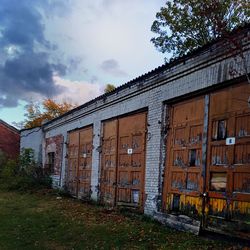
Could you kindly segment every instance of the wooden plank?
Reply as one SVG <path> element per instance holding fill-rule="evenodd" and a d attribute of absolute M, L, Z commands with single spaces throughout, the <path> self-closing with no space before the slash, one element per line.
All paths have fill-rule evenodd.
<path fill-rule="evenodd" d="M 69 133 L 68 155 L 68 163 L 67 176 L 66 185 L 68 190 L 71 195 L 76 196 L 77 196 L 78 180 L 77 176 L 78 168 L 78 164 L 79 144 L 79 135 L 78 131 L 73 131 Z"/>
<path fill-rule="evenodd" d="M 92 151 L 93 135 L 93 131 L 92 126 L 91 126 L 73 131 L 69 133 L 68 156 L 68 167 L 66 181 L 66 186 L 71 195 L 77 197 L 81 199 L 89 199 L 91 192 L 91 181 L 92 159 Z"/>
<path fill-rule="evenodd" d="M 146 135 L 146 124 L 147 118 L 146 113 L 140 113 L 124 117 L 119 119 L 118 154 L 117 179 L 117 202 L 131 206 L 131 205 L 140 207 L 143 211 L 144 199 L 144 186 L 145 164 Z"/>
<path fill-rule="evenodd" d="M 250 110 L 248 106 L 248 99 L 250 95 L 250 84 L 242 83 L 223 90 L 217 91 L 211 94 L 209 121 L 208 153 L 207 162 L 207 173 L 206 188 L 209 198 L 207 205 L 208 217 L 213 216 L 220 216 L 226 219 L 236 219 L 245 218 L 243 222 L 250 221 L 250 132 Z M 227 145 L 225 140 L 230 137 L 235 138 L 235 144 Z M 235 202 L 238 204 L 237 209 L 234 207 Z M 243 206 L 248 208 L 243 210 Z"/>
<path fill-rule="evenodd" d="M 81 129 L 79 132 L 79 156 L 78 177 L 78 198 L 83 199 L 90 199 L 91 191 L 91 180 L 92 162 L 93 134 L 93 130 L 92 126 Z"/>
<path fill-rule="evenodd" d="M 100 181 L 101 201 L 112 206 L 116 205 L 115 204 L 116 194 L 116 185 L 117 179 L 116 181 L 117 169 L 117 137 L 118 119 L 113 119 L 115 120 L 105 121 L 103 124 L 102 146 L 101 159 L 101 176 Z"/>
<path fill-rule="evenodd" d="M 203 136 L 204 132 L 203 123 L 204 125 L 204 109 L 205 107 L 204 96 L 175 104 L 171 107 L 171 116 L 170 125 L 167 143 L 167 149 L 166 166 L 164 180 L 164 200 L 163 205 L 166 206 L 162 209 L 173 210 L 178 210 L 185 209 L 185 206 L 190 206 L 188 199 L 182 198 L 184 196 L 190 197 L 191 196 L 199 198 L 193 205 L 194 211 L 198 209 L 201 191 L 203 193 L 203 179 L 201 178 L 203 159 L 202 147 L 204 142 Z"/>
<path fill-rule="evenodd" d="M 208 168 L 207 177 L 207 191 L 210 197 L 223 197 L 222 191 L 228 194 L 223 198 L 226 200 L 236 200 L 249 201 L 250 191 L 250 109 L 248 106 L 247 101 L 250 94 L 250 88 L 249 84 L 240 84 L 211 94 L 210 111 L 209 120 L 210 132 L 208 146 L 209 147 L 207 161 Z M 231 145 L 226 145 L 226 137 L 231 137 L 235 138 L 235 144 Z M 218 188 L 215 188 L 215 176 L 222 176 L 224 174 L 225 178 L 219 182 L 220 178 L 216 180 L 216 184 Z M 232 208 L 230 204 L 226 209 L 228 214 L 231 214 Z M 210 205 L 210 209 L 214 209 Z"/>

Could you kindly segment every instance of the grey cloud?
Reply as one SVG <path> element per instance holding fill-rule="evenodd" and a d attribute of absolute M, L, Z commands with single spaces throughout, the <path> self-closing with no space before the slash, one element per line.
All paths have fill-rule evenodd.
<path fill-rule="evenodd" d="M 41 15 L 30 1 L 26 0 L 21 1 L 13 0 L 12 1 L 6 0 L 1 0 L 0 9 L 0 23 L 2 30 L 2 37 L 0 41 L 1 46 L 5 46 L 11 44 L 19 45 L 24 49 L 28 49 L 33 47 L 35 41 L 47 47 L 49 46 L 49 42 L 45 40 L 43 32 L 45 30 L 41 21 Z"/>
<path fill-rule="evenodd" d="M 18 103 L 17 99 L 12 97 L 13 96 L 9 96 L 1 97 L 0 95 L 0 108 L 5 107 L 14 107 L 18 105 Z"/>
<path fill-rule="evenodd" d="M 81 64 L 83 59 L 81 58 L 83 57 L 74 56 L 76 57 L 72 57 L 68 58 L 67 62 L 69 66 L 68 67 L 69 69 L 67 70 L 72 71 L 77 70 Z"/>
<path fill-rule="evenodd" d="M 113 3 L 114 5 L 115 0 L 103 0 L 102 3 L 102 7 L 104 7 L 105 8 L 106 7 L 110 7 Z"/>
<path fill-rule="evenodd" d="M 26 53 L 18 57 L 10 60 L 7 60 L 2 68 L 0 68 L 0 82 L 5 84 L 1 84 L 0 87 L 1 92 L 6 93 L 10 92 L 9 94 L 17 92 L 14 90 L 32 92 L 36 92 L 40 94 L 45 96 L 50 97 L 60 92 L 58 88 L 54 84 L 52 76 L 53 76 L 53 72 L 58 72 L 58 74 L 64 74 L 65 70 L 65 66 L 57 64 L 56 65 L 48 63 L 47 54 L 43 53 Z"/>
<path fill-rule="evenodd" d="M 39 0 L 35 1 L 31 0 L 0 0 L 0 28 L 1 32 L 0 39 L 0 44 L 1 48 L 5 48 L 2 53 L 6 53 L 0 59 L 0 107 L 10 107 L 18 105 L 18 100 L 27 100 L 30 94 L 34 93 L 46 97 L 52 97 L 57 94 L 61 93 L 63 89 L 57 87 L 54 82 L 53 77 L 55 73 L 59 75 L 64 75 L 67 69 L 65 65 L 53 61 L 50 57 L 50 52 L 56 49 L 56 45 L 49 42 L 44 36 L 44 26 L 41 11 L 40 13 L 39 8 L 48 8 L 51 2 L 50 0 Z M 10 55 L 7 48 L 16 47 L 18 52 Z M 60 1 L 55 1 L 52 10 L 56 8 L 55 3 Z"/>
<path fill-rule="evenodd" d="M 128 75 L 125 71 L 121 70 L 118 62 L 114 59 L 109 59 L 104 61 L 103 61 L 101 65 L 101 69 L 106 72 L 114 76 L 121 77 L 126 77 Z"/>

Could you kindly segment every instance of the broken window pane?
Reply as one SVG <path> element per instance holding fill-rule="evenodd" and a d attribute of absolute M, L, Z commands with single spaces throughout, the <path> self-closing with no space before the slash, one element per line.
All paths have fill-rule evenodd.
<path fill-rule="evenodd" d="M 220 120 L 218 121 L 214 121 L 213 124 L 213 129 L 212 138 L 215 140 L 222 140 L 226 138 L 227 134 L 227 121 L 225 120 Z"/>
<path fill-rule="evenodd" d="M 189 166 L 200 166 L 201 161 L 200 158 L 199 151 L 196 149 L 191 149 L 189 152 Z"/>
<path fill-rule="evenodd" d="M 189 152 L 189 166 L 195 166 L 196 164 L 195 165 L 196 159 L 196 149 L 191 149 Z"/>

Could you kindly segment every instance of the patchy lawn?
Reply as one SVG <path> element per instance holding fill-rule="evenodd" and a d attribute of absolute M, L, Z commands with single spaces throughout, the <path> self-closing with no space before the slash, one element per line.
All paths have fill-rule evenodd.
<path fill-rule="evenodd" d="M 187 233 L 178 232 L 160 225 L 142 216 L 135 216 L 129 217 L 114 211 L 112 212 L 102 207 L 88 204 L 69 198 L 58 199 L 56 195 L 46 193 L 24 194 L 0 191 L 0 250 L 11 249 L 117 249 L 237 249 L 232 247 L 229 243 L 207 240 L 201 238 Z"/>

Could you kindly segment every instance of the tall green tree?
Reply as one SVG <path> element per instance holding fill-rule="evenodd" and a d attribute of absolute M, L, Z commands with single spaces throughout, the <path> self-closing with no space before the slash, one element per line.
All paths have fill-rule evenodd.
<path fill-rule="evenodd" d="M 172 0 L 168 0 L 156 15 L 156 19 L 153 23 L 151 29 L 157 36 L 152 38 L 151 40 L 155 46 L 160 52 L 165 53 L 165 52 L 172 53 L 174 57 L 176 56 L 180 56 L 192 50 L 209 42 L 214 39 L 223 35 L 242 23 L 250 21 L 250 7 L 249 0 Z"/>

